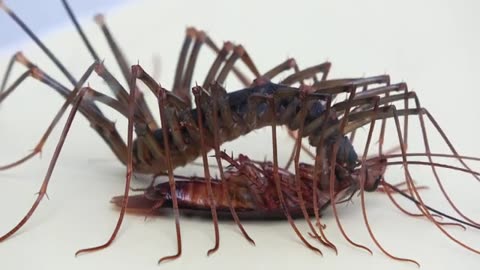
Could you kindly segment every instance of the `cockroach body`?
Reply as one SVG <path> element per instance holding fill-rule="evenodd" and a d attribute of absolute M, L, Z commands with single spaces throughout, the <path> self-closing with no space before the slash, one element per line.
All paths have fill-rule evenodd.
<path fill-rule="evenodd" d="M 239 218 L 244 219 L 284 219 L 285 215 L 275 189 L 275 182 L 273 178 L 274 167 L 272 162 L 264 161 L 263 162 L 250 160 L 247 156 L 240 154 L 236 160 L 222 152 L 221 157 L 230 164 L 225 170 L 224 175 L 228 185 L 228 192 L 231 202 L 224 196 L 220 179 L 212 179 L 212 189 L 218 217 L 231 218 L 230 205 L 235 208 Z M 195 215 L 210 215 L 210 206 L 204 177 L 184 177 L 176 176 L 176 195 L 178 199 L 178 205 L 181 211 Z M 172 195 L 168 182 L 150 186 L 144 190 L 144 194 L 131 196 L 128 200 L 127 211 L 145 212 L 151 214 L 166 208 L 172 208 Z M 299 163 L 301 188 L 307 211 L 313 217 L 313 192 L 318 192 L 317 203 L 320 211 L 328 207 L 332 200 L 328 189 L 329 183 L 327 182 L 313 186 L 314 166 L 306 163 Z M 299 205 L 299 201 L 294 189 L 295 175 L 284 169 L 279 170 L 280 181 L 288 210 L 293 218 L 299 218 L 303 215 Z M 333 202 L 347 202 L 359 188 L 359 168 L 351 174 L 349 179 L 338 180 L 335 186 Z M 383 177 L 386 168 L 384 161 L 378 161 L 376 166 L 369 166 L 365 184 L 365 190 L 374 191 Z M 118 206 L 122 206 L 123 196 L 113 197 L 112 202 Z"/>

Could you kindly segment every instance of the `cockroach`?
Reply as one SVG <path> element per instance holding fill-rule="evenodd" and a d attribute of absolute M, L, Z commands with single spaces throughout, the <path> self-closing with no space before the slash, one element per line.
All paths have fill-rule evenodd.
<path fill-rule="evenodd" d="M 178 245 L 178 252 L 172 256 L 163 257 L 161 261 L 178 257 L 181 253 L 180 230 L 173 168 L 186 165 L 201 155 L 205 165 L 204 198 L 208 203 L 216 229 L 215 246 L 209 253 L 218 249 L 219 237 L 216 219 L 217 211 L 212 192 L 218 188 L 218 182 L 211 183 L 206 158 L 207 153 L 211 148 L 218 152 L 221 145 L 263 127 L 271 127 L 273 150 L 272 178 L 277 184 L 282 171 L 278 164 L 276 126 L 282 125 L 297 131 L 294 156 L 296 171 L 291 177 L 300 177 L 299 151 L 301 137 L 308 137 L 310 144 L 315 147 L 312 181 L 318 180 L 331 197 L 343 189 L 340 184 L 349 183 L 345 187 L 360 190 L 363 205 L 363 192 L 372 164 L 368 164 L 367 155 L 376 121 L 381 122 L 379 141 L 379 160 L 385 156 L 390 158 L 382 149 L 387 119 L 393 119 L 396 142 L 400 147 L 401 153 L 396 156 L 401 162 L 386 164 L 394 165 L 399 163 L 404 166 L 404 178 L 411 196 L 417 198 L 418 212 L 446 233 L 444 226 L 438 222 L 422 200 L 413 182 L 408 165 L 415 164 L 407 150 L 409 118 L 418 117 L 424 142 L 424 154 L 429 160 L 422 164 L 434 169 L 442 164 L 435 163 L 432 158 L 437 155 L 430 152 L 425 125 L 426 120 L 433 122 L 435 132 L 441 136 L 451 153 L 448 157 L 458 160 L 460 165 L 450 169 L 458 169 L 478 177 L 465 163 L 466 157 L 459 155 L 439 126 L 427 110 L 421 107 L 415 93 L 408 90 L 405 83 L 391 84 L 388 75 L 331 80 L 327 78 L 330 68 L 329 62 L 301 70 L 291 58 L 266 72 L 260 73 L 249 54 L 243 47 L 228 42 L 220 49 L 205 33 L 192 28 L 188 28 L 177 66 L 172 92 L 165 90 L 138 65 L 130 69 L 123 55 L 101 16 L 97 16 L 96 21 L 101 27 L 120 67 L 122 75 L 128 83 L 128 88 L 124 88 L 100 60 L 92 46 L 87 45 L 95 61 L 79 80 L 73 76 L 55 56 L 51 58 L 74 87 L 66 86 L 20 53 L 12 57 L 11 63 L 17 62 L 26 66 L 28 71 L 10 86 L 6 85 L 8 74 L 4 80 L 0 101 L 4 100 L 26 77 L 31 76 L 50 86 L 67 100 L 45 135 L 32 153 L 19 161 L 3 168 L 9 168 L 20 164 L 41 152 L 42 147 L 54 126 L 69 105 L 73 106 L 37 200 L 31 211 L 20 224 L 2 238 L 3 241 L 22 226 L 46 195 L 46 188 L 67 133 L 77 110 L 86 117 L 93 128 L 104 140 L 121 162 L 127 165 L 127 182 L 123 199 L 115 198 L 114 202 L 122 206 L 120 219 L 110 240 L 104 245 L 80 251 L 93 251 L 108 246 L 116 236 L 123 218 L 123 214 L 129 205 L 127 200 L 132 172 L 155 174 L 167 172 L 169 180 L 168 186 L 175 211 Z M 190 92 L 197 57 L 203 44 L 213 49 L 217 55 L 200 86 L 195 86 L 193 91 L 196 105 L 192 110 L 193 101 Z M 128 137 L 126 145 L 113 124 L 97 107 L 97 103 L 104 103 L 129 119 Z M 159 129 L 137 84 L 136 80 L 140 80 L 157 96 L 159 103 L 161 126 L 169 128 Z M 94 70 L 115 93 L 114 99 L 83 85 Z M 356 133 L 362 126 L 370 129 L 363 155 L 357 155 L 352 145 Z M 295 193 L 298 204 L 295 216 L 306 218 L 311 212 L 318 215 L 320 209 L 302 209 L 302 204 L 308 204 L 309 198 L 301 198 L 302 192 Z M 242 90 L 227 92 L 223 86 L 227 77 L 231 72 L 246 86 Z M 287 199 L 283 204 L 283 213 L 304 244 L 317 251 L 297 228 L 285 204 L 291 202 Z M 230 206 L 228 210 L 247 239 L 252 240 L 239 221 L 240 209 Z M 242 61 L 256 78 L 254 82 L 236 68 L 236 61 Z M 282 72 L 291 69 L 295 71 L 277 84 L 269 82 Z M 349 239 L 338 221 L 338 212 L 334 202 L 331 206 L 343 235 L 353 244 L 368 249 Z M 332 243 L 318 235 L 313 225 L 309 223 L 312 235 L 331 248 Z M 22 24 L 13 12 L 2 3 L 3 8 L 17 23 Z M 63 2 L 72 20 L 77 22 L 66 1 Z M 282 186 L 276 186 L 279 202 L 283 190 Z M 316 185 L 312 183 L 310 196 L 316 196 Z M 457 210 L 470 225 L 475 222 Z M 384 190 L 387 194 L 393 186 L 384 186 Z M 38 45 L 48 51 L 41 41 L 36 40 Z M 340 99 L 340 93 L 348 94 L 345 100 Z M 399 121 L 400 116 L 404 118 L 403 127 Z M 360 175 L 356 181 L 351 180 L 356 174 Z M 137 139 L 133 141 L 134 125 Z M 80 34 L 88 45 L 85 35 Z M 308 78 L 313 82 L 309 87 Z M 439 179 L 435 170 L 434 177 Z M 229 185 L 228 181 L 219 180 Z M 152 192 L 153 185 L 147 192 Z"/>

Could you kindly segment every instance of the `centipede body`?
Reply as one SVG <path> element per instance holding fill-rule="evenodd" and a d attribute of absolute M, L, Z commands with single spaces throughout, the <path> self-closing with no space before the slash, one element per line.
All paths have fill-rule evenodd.
<path fill-rule="evenodd" d="M 184 14 L 176 19 L 179 25 L 172 27 L 173 23 L 158 19 L 151 23 L 153 15 L 149 18 L 143 13 L 145 24 L 137 18 L 124 22 L 127 15 L 135 12 L 141 7 L 133 7 L 129 10 L 120 10 L 118 14 L 107 14 L 109 24 L 115 32 L 131 61 L 139 60 L 141 64 L 150 65 L 150 52 L 156 52 L 162 57 L 162 70 L 161 79 L 170 82 L 169 74 L 173 74 L 170 69 L 174 66 L 174 59 L 169 62 L 168 58 L 169 52 L 173 59 L 177 56 L 180 39 L 186 23 L 202 27 L 218 38 L 232 38 L 241 42 L 254 54 L 259 54 L 259 64 L 265 67 L 284 59 L 278 58 L 287 54 L 300 58 L 305 66 L 322 61 L 327 57 L 333 64 L 332 72 L 339 74 L 355 74 L 360 76 L 364 73 L 373 75 L 385 70 L 399 80 L 404 79 L 417 90 L 424 105 L 434 112 L 458 148 L 474 155 L 479 152 L 475 150 L 475 106 L 474 99 L 475 91 L 460 92 L 464 89 L 476 89 L 474 82 L 476 67 L 471 64 L 478 56 L 467 50 L 454 50 L 450 43 L 435 42 L 436 50 L 431 51 L 427 50 L 435 47 L 427 38 L 420 39 L 422 36 L 420 31 L 409 34 L 401 31 L 399 23 L 385 23 L 385 28 L 389 28 L 393 33 L 384 33 L 385 41 L 381 40 L 382 35 L 375 31 L 375 36 L 366 30 L 369 26 L 378 26 L 379 21 L 387 21 L 388 17 L 378 15 L 369 17 L 361 14 L 370 14 L 365 7 L 354 6 L 346 10 L 347 3 L 334 7 L 343 18 L 347 17 L 359 25 L 340 23 L 339 19 L 325 13 L 312 15 L 311 23 L 288 21 L 293 25 L 298 25 L 311 30 L 310 34 L 306 37 L 293 31 L 280 19 L 273 19 L 268 23 L 256 22 L 264 27 L 258 27 L 259 31 L 240 31 L 248 27 L 239 23 L 225 5 L 218 8 L 224 12 L 220 18 L 211 23 L 202 22 L 200 17 L 204 17 L 176 6 L 162 6 L 168 4 L 162 3 L 159 8 L 154 9 L 151 3 L 146 3 L 148 10 L 168 10 Z M 55 173 L 54 185 L 49 193 L 51 200 L 43 208 L 48 210 L 38 216 L 34 222 L 24 230 L 29 230 L 13 240 L 0 245 L 0 257 L 5 264 L 14 263 L 10 257 L 3 260 L 4 254 L 15 252 L 14 247 L 25 250 L 31 243 L 29 239 L 36 237 L 36 231 L 42 231 L 46 236 L 48 231 L 57 229 L 57 222 L 64 225 L 58 225 L 58 229 L 61 236 L 55 243 L 56 248 L 52 247 L 46 249 L 52 252 L 65 252 L 65 259 L 36 259 L 45 264 L 55 261 L 59 263 L 70 261 L 72 252 L 77 248 L 89 243 L 94 242 L 104 236 L 104 232 L 109 230 L 116 214 L 108 207 L 103 207 L 112 195 L 118 193 L 121 188 L 120 182 L 123 177 L 123 168 L 112 156 L 95 134 L 87 127 L 87 123 L 79 117 L 78 123 L 74 123 L 74 131 L 68 139 L 68 145 L 60 160 L 61 164 Z M 376 255 L 371 257 L 358 251 L 353 251 L 346 245 L 342 248 L 338 257 L 328 254 L 322 259 L 306 251 L 292 239 L 288 226 L 284 226 L 285 231 L 276 233 L 268 233 L 277 229 L 281 230 L 283 225 L 278 223 L 270 223 L 258 225 L 251 223 L 246 224 L 258 243 L 258 248 L 251 248 L 242 241 L 232 226 L 221 224 L 223 239 L 221 256 L 214 256 L 208 260 L 202 261 L 207 244 L 205 246 L 201 244 L 210 241 L 210 227 L 208 222 L 185 219 L 184 223 L 188 224 L 184 230 L 188 235 L 188 228 L 192 227 L 192 231 L 187 237 L 201 247 L 189 248 L 188 255 L 192 260 L 198 259 L 200 265 L 215 267 L 211 261 L 217 259 L 220 265 L 232 260 L 224 257 L 240 257 L 235 251 L 239 251 L 253 258 L 257 256 L 267 258 L 272 249 L 259 243 L 277 243 L 276 247 L 283 245 L 285 249 L 278 248 L 277 254 L 289 254 L 293 251 L 299 263 L 307 265 L 327 265 L 334 262 L 338 265 L 350 260 L 359 262 L 363 261 L 367 265 L 380 261 L 387 263 L 393 268 L 403 269 L 404 265 L 398 265 L 382 257 L 379 252 L 374 251 Z M 12 155 L 17 155 L 22 151 L 27 150 L 38 137 L 44 125 L 48 120 L 52 118 L 55 110 L 60 103 L 60 99 L 54 94 L 31 81 L 25 88 L 38 88 L 38 91 L 32 91 L 24 90 L 15 95 L 9 102 L 2 106 L 0 114 L 2 121 L 7 121 L 7 128 L 2 128 L 2 136 L 8 136 L 3 141 L 10 142 L 15 138 L 20 144 L 7 143 L 2 154 L 2 160 L 9 161 Z M 170 218 L 147 222 L 144 226 L 142 218 L 128 218 L 128 224 L 122 231 L 122 239 L 116 241 L 116 246 L 107 252 L 73 261 L 69 266 L 75 268 L 75 264 L 83 264 L 82 259 L 88 263 L 97 259 L 111 263 L 120 254 L 124 255 L 120 260 L 126 260 L 132 254 L 130 244 L 137 250 L 141 248 L 145 255 L 145 262 L 135 262 L 152 268 L 151 258 L 157 256 L 163 252 L 159 249 L 169 249 L 174 240 L 169 238 L 172 231 Z M 43 152 L 43 158 L 17 170 L 8 173 L 8 180 L 7 193 L 2 193 L 2 213 L 6 213 L 1 219 L 8 221 L 16 220 L 21 211 L 27 207 L 32 197 L 30 190 L 35 190 L 38 185 L 39 177 L 43 172 L 47 158 L 51 155 L 52 143 Z M 400 222 L 404 222 L 413 226 L 424 226 L 422 232 L 431 234 L 435 245 L 448 248 L 448 254 L 455 254 L 455 258 L 466 252 L 453 246 L 433 229 L 431 225 L 425 222 L 414 220 L 400 215 L 396 216 L 396 210 L 390 206 L 389 202 L 382 196 L 379 200 L 367 198 L 370 203 L 369 213 L 374 216 L 378 215 L 375 227 L 377 232 L 388 246 L 395 246 L 398 240 L 390 240 L 391 232 L 390 228 L 394 222 L 390 222 L 387 214 L 397 218 Z M 128 31 L 128 26 L 138 29 L 137 23 L 145 27 L 150 26 L 163 36 L 160 42 L 133 42 L 129 44 L 129 35 L 120 31 Z M 234 142 L 228 149 L 241 149 L 241 151 L 254 151 L 256 147 L 250 140 L 257 140 L 265 131 L 260 131 L 247 137 L 244 141 Z M 360 213 L 350 206 L 342 210 L 342 217 L 353 223 L 350 229 L 356 229 L 356 222 L 360 222 Z M 436 41 L 447 41 L 455 37 L 453 29 L 447 27 L 447 30 L 452 30 L 451 35 L 444 33 L 440 34 L 441 30 L 430 25 L 419 26 L 422 30 L 434 29 Z M 98 38 L 94 45 L 101 47 L 106 45 L 93 23 L 88 29 L 92 37 Z M 65 52 L 65 57 L 74 61 L 73 68 L 79 75 L 89 63 L 81 63 Z M 404 243 L 405 248 L 421 246 L 425 249 L 431 248 L 429 243 L 419 242 L 412 236 L 412 240 Z M 459 234 L 473 243 L 478 239 L 478 233 L 471 231 Z M 82 51 L 80 43 L 72 32 L 69 51 L 78 46 L 78 51 Z M 452 257 L 437 255 L 434 260 L 439 263 L 444 259 L 442 265 L 446 265 L 450 262 Z M 466 32 L 470 29 L 474 30 L 472 26 L 462 21 L 455 25 Z M 430 261 L 427 256 L 434 251 L 422 252 L 428 258 L 421 261 L 426 270 L 430 262 L 434 264 L 433 257 Z M 65 45 L 55 42 L 55 37 L 52 37 L 52 47 L 57 47 L 56 51 L 66 50 Z M 408 225 L 397 227 L 397 230 L 406 230 L 408 235 L 415 233 L 423 235 L 420 229 L 413 231 L 407 231 Z M 225 24 L 232 27 L 224 30 L 218 29 L 216 25 L 217 20 L 225 21 Z M 136 40 L 149 40 L 153 37 L 144 33 L 147 37 L 142 37 L 140 33 L 132 33 Z M 474 262 L 479 259 L 468 253 L 462 261 L 467 265 L 470 259 Z M 401 61 L 391 55 L 399 51 L 403 52 L 407 56 Z M 260 11 L 268 9 L 259 7 L 256 11 L 248 10 L 259 18 L 265 14 Z M 119 119 L 118 124 L 120 130 L 125 130 L 121 121 L 122 117 L 112 113 L 112 119 Z M 73 229 L 68 221 L 65 226 L 64 220 L 75 220 L 74 224 L 88 223 Z M 365 233 L 361 230 L 354 236 L 360 238 L 365 237 L 362 242 L 369 243 Z M 463 180 L 454 172 L 453 177 L 466 184 L 473 183 L 472 179 Z M 470 47 L 469 35 L 465 34 L 462 44 Z M 450 58 L 442 59 L 440 52 L 452 52 Z M 258 153 L 258 158 L 271 154 L 269 149 Z M 191 174 L 197 168 L 187 167 L 181 171 Z M 51 220 L 51 215 L 63 215 L 59 218 L 45 224 L 44 220 Z M 237 90 L 236 83 L 233 79 L 227 86 Z M 410 256 L 418 259 L 420 250 L 416 250 Z M 189 261 L 166 267 L 179 267 L 190 262 L 190 258 Z M 345 35 L 334 33 L 333 29 L 340 29 Z M 29 106 L 29 111 L 23 111 L 19 106 Z M 420 17 L 421 9 L 414 12 L 414 16 Z M 142 48 L 146 43 L 153 48 L 147 50 Z M 276 262 L 271 265 L 282 264 L 278 257 Z M 45 106 L 39 106 L 38 102 L 40 98 Z M 96 231 L 90 235 L 81 231 Z M 442 254 L 445 250 L 436 250 L 436 254 Z M 140 56 L 141 51 L 148 52 L 145 56 Z M 43 245 L 35 245 L 36 249 L 42 249 Z M 322 35 L 332 38 L 324 38 L 330 42 L 323 41 Z M 475 201 L 475 195 L 469 195 L 470 199 Z M 283 156 L 287 157 L 290 147 L 285 152 Z M 60 199 L 65 202 L 65 206 L 61 207 Z M 333 223 L 329 226 L 334 232 L 335 228 Z M 13 112 L 18 118 L 9 117 Z M 333 22 L 337 22 L 336 27 L 330 26 Z M 409 10 L 406 5 L 401 11 Z M 349 38 L 345 37 L 347 32 L 351 34 Z M 113 60 L 106 57 L 106 63 Z M 428 67 L 423 66 L 425 62 L 429 62 Z M 36 253 L 25 251 L 32 256 Z M 91 85 L 99 84 L 92 80 Z M 267 44 L 275 44 L 275 40 L 280 45 L 272 45 Z M 198 66 L 197 70 L 206 70 Z M 25 186 L 19 187 L 19 181 Z M 466 186 L 461 185 L 460 192 Z M 64 212 L 68 213 L 67 217 L 63 216 Z M 340 47 L 334 44 L 345 44 Z M 251 261 L 259 262 L 260 258 Z M 393 62 L 398 65 L 389 66 Z M 26 53 L 30 48 L 23 49 Z M 268 137 L 268 132 L 266 132 L 264 137 Z M 252 150 L 246 149 L 246 147 L 254 148 Z M 152 103 L 156 103 L 151 96 Z M 466 200 L 466 207 L 470 206 Z M 475 212 L 475 205 L 471 206 Z M 13 209 L 22 208 L 14 212 Z M 12 224 L 5 224 L 6 228 Z M 412 137 L 411 144 L 415 143 Z M 385 14 L 390 9 L 385 9 Z M 447 12 L 445 7 L 442 12 Z M 31 45 L 31 50 L 36 51 Z M 419 59 L 424 59 L 421 64 Z M 267 145 L 268 139 L 263 144 Z M 90 216 L 95 212 L 95 217 Z M 242 5 L 248 6 L 248 2 Z M 405 41 L 398 37 L 404 37 Z M 338 47 L 335 51 L 332 47 Z M 109 52 L 106 48 L 103 52 Z M 48 61 L 44 61 L 48 67 Z M 119 28 L 115 27 L 118 22 Z M 318 32 L 318 36 L 313 35 Z M 454 70 L 453 75 L 450 70 Z M 24 123 L 20 127 L 19 123 Z M 16 179 L 21 176 L 21 180 Z M 60 251 L 57 247 L 62 247 Z M 317 8 L 321 10 L 326 8 Z M 85 168 L 89 168 L 88 172 Z"/>

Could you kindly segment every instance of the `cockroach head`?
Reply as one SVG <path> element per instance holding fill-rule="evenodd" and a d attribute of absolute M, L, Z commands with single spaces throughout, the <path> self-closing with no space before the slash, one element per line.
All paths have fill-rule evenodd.
<path fill-rule="evenodd" d="M 378 157 L 371 159 L 367 160 L 364 164 L 359 163 L 354 173 L 358 181 L 364 180 L 364 190 L 370 192 L 375 191 L 379 185 L 384 176 L 386 169 L 387 163 L 387 159 Z"/>

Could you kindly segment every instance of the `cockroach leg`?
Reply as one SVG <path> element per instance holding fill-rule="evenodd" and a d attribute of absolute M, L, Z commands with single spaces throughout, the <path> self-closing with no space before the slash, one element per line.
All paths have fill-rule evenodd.
<path fill-rule="evenodd" d="M 192 89 L 195 98 L 195 102 L 198 112 L 198 123 L 200 139 L 201 150 L 202 158 L 204 166 L 204 176 L 206 180 L 206 184 L 208 197 L 214 226 L 215 238 L 215 244 L 212 249 L 208 250 L 207 255 L 209 255 L 217 251 L 219 247 L 219 236 L 218 221 L 216 209 L 216 204 L 213 193 L 212 189 L 210 172 L 208 167 L 207 148 L 205 141 L 205 137 L 202 116 L 202 108 L 201 103 L 202 95 L 204 95 L 204 91 L 201 87 L 197 86 Z"/>
<path fill-rule="evenodd" d="M 46 194 L 47 192 L 48 185 L 56 163 L 61 151 L 65 140 L 76 113 L 79 108 L 83 98 L 88 92 L 89 88 L 81 88 L 87 79 L 93 71 L 94 67 L 97 63 L 94 63 L 88 68 L 73 90 L 67 100 L 69 105 L 73 103 L 73 106 L 63 130 L 47 171 L 46 175 L 39 191 L 36 199 L 31 208 L 20 222 L 12 229 L 4 235 L 0 237 L 0 242 L 6 240 L 22 227 L 28 221 L 35 211 Z"/>

